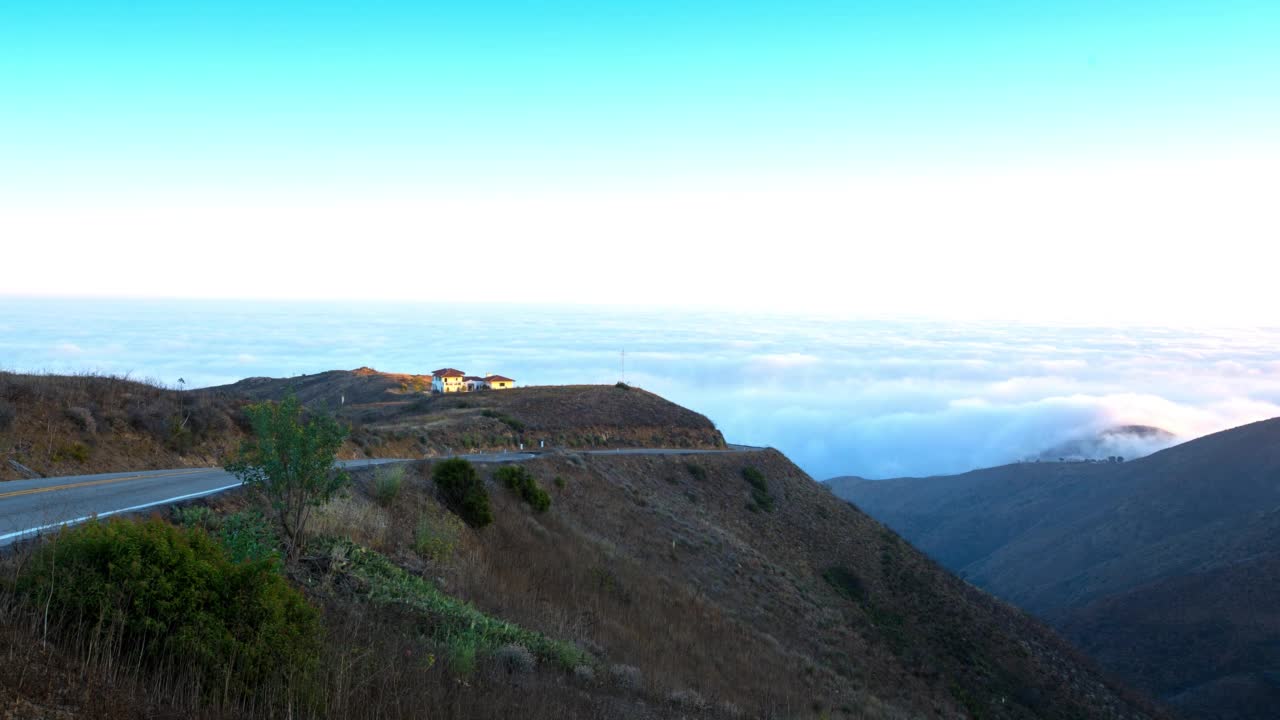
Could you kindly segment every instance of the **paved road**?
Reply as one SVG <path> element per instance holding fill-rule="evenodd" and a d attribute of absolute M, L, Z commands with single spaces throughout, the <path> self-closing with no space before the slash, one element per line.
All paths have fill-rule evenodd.
<path fill-rule="evenodd" d="M 12 481 L 0 484 L 0 547 L 30 535 L 86 520 L 95 515 L 101 517 L 142 510 L 216 493 L 239 486 L 240 482 L 220 468 L 191 468 L 183 469 L 112 473 Z M 399 462 L 395 460 L 357 460 L 342 462 L 345 467 L 354 467 Z"/>
<path fill-rule="evenodd" d="M 22 480 L 0 483 L 0 546 L 67 524 L 82 522 L 94 516 L 101 517 L 139 511 L 208 495 L 238 487 L 240 483 L 232 476 L 219 468 L 190 468 L 184 469 L 127 472 Z M 614 455 L 680 455 L 739 452 L 759 449 L 732 445 L 722 450 L 659 449 L 650 448 L 578 451 L 583 454 Z M 531 459 L 538 454 L 531 451 L 458 455 L 474 462 L 511 462 Z M 405 461 L 392 459 L 342 461 L 342 466 L 351 468 Z"/>

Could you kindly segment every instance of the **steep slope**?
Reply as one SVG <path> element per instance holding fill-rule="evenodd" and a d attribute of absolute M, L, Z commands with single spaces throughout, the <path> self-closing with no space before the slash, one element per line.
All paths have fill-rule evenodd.
<path fill-rule="evenodd" d="M 872 519 L 834 497 L 776 451 L 687 456 L 548 455 L 525 464 L 552 496 L 551 510 L 533 514 L 507 490 L 491 484 L 497 523 L 467 537 L 455 562 L 420 569 L 487 612 L 587 648 L 609 663 L 638 667 L 645 688 L 659 698 L 699 696 L 712 708 L 733 708 L 750 717 L 1151 717 L 1141 703 L 1104 681 L 1072 648 L 1026 615 L 950 575 Z M 357 539 L 400 559 L 410 558 L 415 515 L 392 510 L 360 523 Z M 420 465 L 419 478 L 431 474 L 428 461 Z M 425 478 L 412 486 L 425 491 Z"/>
<path fill-rule="evenodd" d="M 1064 634 L 1111 671 L 1165 698 L 1188 716 L 1213 719 L 1273 717 L 1280 704 L 1280 602 L 1280 545 L 1276 551 L 1213 570 L 1170 577 L 1092 603 L 1064 614 L 1058 622 Z"/>
<path fill-rule="evenodd" d="M 916 545 L 971 581 L 1070 630 L 1072 637 L 1098 654 L 1106 667 L 1169 698 L 1242 672 L 1264 673 L 1275 669 L 1267 648 L 1273 637 L 1253 624 L 1269 622 L 1247 594 L 1223 593 L 1221 582 L 1270 577 L 1264 568 L 1280 546 L 1274 522 L 1280 503 L 1280 418 L 1203 437 L 1136 461 L 1119 464 L 1063 463 L 1023 463 L 956 476 L 874 482 L 847 477 L 831 481 L 832 489 L 897 530 Z M 1210 653 L 1187 654 L 1177 649 L 1203 643 L 1203 626 L 1178 619 L 1198 614 L 1230 617 L 1231 632 L 1215 634 L 1218 651 L 1238 656 L 1240 662 L 1218 663 Z M 1133 643 L 1115 628 L 1138 626 L 1168 641 Z"/>

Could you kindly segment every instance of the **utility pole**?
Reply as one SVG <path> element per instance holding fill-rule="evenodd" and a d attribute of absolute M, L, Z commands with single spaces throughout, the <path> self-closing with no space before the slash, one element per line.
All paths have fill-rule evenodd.
<path fill-rule="evenodd" d="M 620 382 L 625 383 L 625 349 L 623 349 L 620 354 Z"/>

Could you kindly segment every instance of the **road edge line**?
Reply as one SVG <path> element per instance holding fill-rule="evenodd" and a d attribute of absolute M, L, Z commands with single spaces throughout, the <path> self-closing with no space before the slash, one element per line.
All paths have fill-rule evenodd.
<path fill-rule="evenodd" d="M 148 508 L 163 504 L 181 501 L 225 491 L 243 485 L 239 482 L 207 490 L 155 501 L 142 504 L 89 515 L 8 533 L 0 535 L 0 544 L 4 544 L 20 539 L 25 535 L 38 534 L 45 530 L 77 524 L 96 518 L 102 518 Z"/>

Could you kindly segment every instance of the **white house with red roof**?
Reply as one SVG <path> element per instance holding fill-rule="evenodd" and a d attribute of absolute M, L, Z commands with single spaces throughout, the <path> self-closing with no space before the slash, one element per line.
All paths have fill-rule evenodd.
<path fill-rule="evenodd" d="M 504 376 L 498 375 L 488 375 L 483 378 L 484 385 L 486 389 L 496 390 L 503 389 L 508 389 L 514 386 L 514 380 Z"/>
<path fill-rule="evenodd" d="M 470 392 L 468 391 L 509 389 L 514 387 L 515 380 L 501 375 L 469 376 L 462 371 L 452 368 L 443 368 L 432 372 L 432 392 L 439 393 Z"/>
<path fill-rule="evenodd" d="M 464 379 L 466 376 L 462 371 L 451 368 L 443 368 L 433 372 L 432 391 L 440 393 L 465 392 L 467 388 Z"/>

